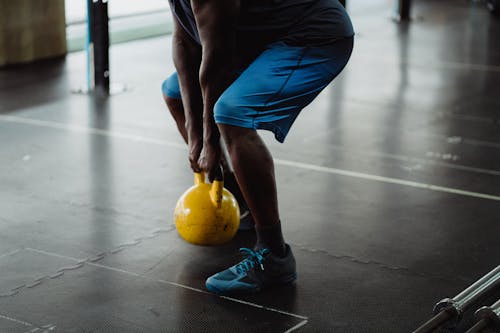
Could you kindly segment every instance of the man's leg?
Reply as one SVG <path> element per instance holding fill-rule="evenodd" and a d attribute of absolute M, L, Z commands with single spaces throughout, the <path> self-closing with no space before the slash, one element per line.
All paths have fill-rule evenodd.
<path fill-rule="evenodd" d="M 233 266 L 208 278 L 205 285 L 209 291 L 219 294 L 227 294 L 257 292 L 269 286 L 290 283 L 296 279 L 296 265 L 294 256 L 289 246 L 284 243 L 280 222 L 273 159 L 267 148 L 255 130 L 231 125 L 218 124 L 219 128 L 227 146 L 238 182 L 256 223 L 257 243 L 254 250 L 244 248 L 240 250 L 247 256 L 244 260 Z"/>
<path fill-rule="evenodd" d="M 176 123 L 178 129 L 185 142 L 187 143 L 187 132 L 185 126 L 185 118 L 184 111 L 178 79 L 177 73 L 174 73 L 165 80 L 162 85 L 162 92 L 164 100 L 170 112 Z"/>
<path fill-rule="evenodd" d="M 173 118 L 176 123 L 178 129 L 186 144 L 187 142 L 187 134 L 185 126 L 185 118 L 183 105 L 181 99 L 177 99 L 164 95 L 164 99 L 167 106 Z"/>
<path fill-rule="evenodd" d="M 262 140 L 255 130 L 251 129 L 228 125 L 220 124 L 219 128 L 227 146 L 237 180 L 246 202 L 253 214 L 258 239 L 257 248 L 269 248 L 273 254 L 282 257 L 286 254 L 284 241 L 281 230 L 278 208 L 276 185 L 273 158 Z"/>
<path fill-rule="evenodd" d="M 279 142 L 283 142 L 290 128 L 301 110 L 307 105 L 337 76 L 347 63 L 352 50 L 352 38 L 319 47 L 302 47 L 290 46 L 285 43 L 276 43 L 271 45 L 259 55 L 223 93 L 214 107 L 214 117 L 228 148 L 238 182 L 255 219 L 258 244 L 254 250 L 244 249 L 246 257 L 243 261 L 208 278 L 206 282 L 207 289 L 216 293 L 226 294 L 255 292 L 275 284 L 283 284 L 296 280 L 295 260 L 289 246 L 284 243 L 280 225 L 273 160 L 269 152 L 255 130 L 258 129 L 271 130 Z"/>
<path fill-rule="evenodd" d="M 257 292 L 270 286 L 290 283 L 296 279 L 296 262 L 290 247 L 284 242 L 279 215 L 274 166 L 272 156 L 257 132 L 253 129 L 219 123 L 218 125 L 228 150 L 238 182 L 256 223 L 257 243 L 253 250 L 244 248 L 240 250 L 247 256 L 244 260 L 233 266 L 208 278 L 205 285 L 209 291 L 219 294 L 227 294 Z M 229 106 L 223 102 L 222 105 Z"/>

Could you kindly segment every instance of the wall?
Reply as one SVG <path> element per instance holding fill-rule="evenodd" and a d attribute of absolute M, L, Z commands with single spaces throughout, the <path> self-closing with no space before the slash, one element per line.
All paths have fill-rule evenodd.
<path fill-rule="evenodd" d="M 30 62 L 36 60 L 64 55 L 66 51 L 65 15 L 64 0 L 0 0 L 0 65 Z"/>

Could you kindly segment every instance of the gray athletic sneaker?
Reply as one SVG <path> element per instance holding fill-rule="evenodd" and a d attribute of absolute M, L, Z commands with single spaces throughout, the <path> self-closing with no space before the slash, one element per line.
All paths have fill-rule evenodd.
<path fill-rule="evenodd" d="M 210 277 L 206 281 L 206 288 L 211 292 L 222 295 L 227 295 L 241 293 L 254 293 L 273 285 L 286 284 L 295 280 L 297 276 L 295 259 L 289 245 L 286 245 L 286 256 L 282 258 L 273 255 L 268 248 L 256 250 L 245 248 L 239 249 L 246 257 L 243 261 L 229 268 Z"/>

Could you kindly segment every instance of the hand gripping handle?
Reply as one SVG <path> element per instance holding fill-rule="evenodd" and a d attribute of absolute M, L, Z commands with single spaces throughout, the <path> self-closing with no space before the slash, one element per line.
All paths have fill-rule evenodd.
<path fill-rule="evenodd" d="M 212 184 L 209 194 L 211 200 L 213 204 L 216 208 L 220 208 L 222 204 L 223 193 L 224 185 L 222 168 L 219 167 L 214 181 Z M 205 183 L 206 176 L 204 172 L 194 173 L 194 184 L 197 185 Z"/>

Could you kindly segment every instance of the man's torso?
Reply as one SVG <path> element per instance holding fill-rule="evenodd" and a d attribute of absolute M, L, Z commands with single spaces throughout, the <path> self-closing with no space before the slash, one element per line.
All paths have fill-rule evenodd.
<path fill-rule="evenodd" d="M 260 49 L 273 42 L 282 41 L 290 45 L 302 46 L 326 44 L 340 38 L 351 37 L 354 33 L 349 17 L 338 0 L 241 0 L 241 8 L 237 28 L 237 41 L 241 41 L 242 45 L 237 45 L 236 52 L 247 52 L 251 50 Z M 200 45 L 200 41 L 192 9 L 189 0 L 169 0 L 173 13 L 187 33 Z"/>

